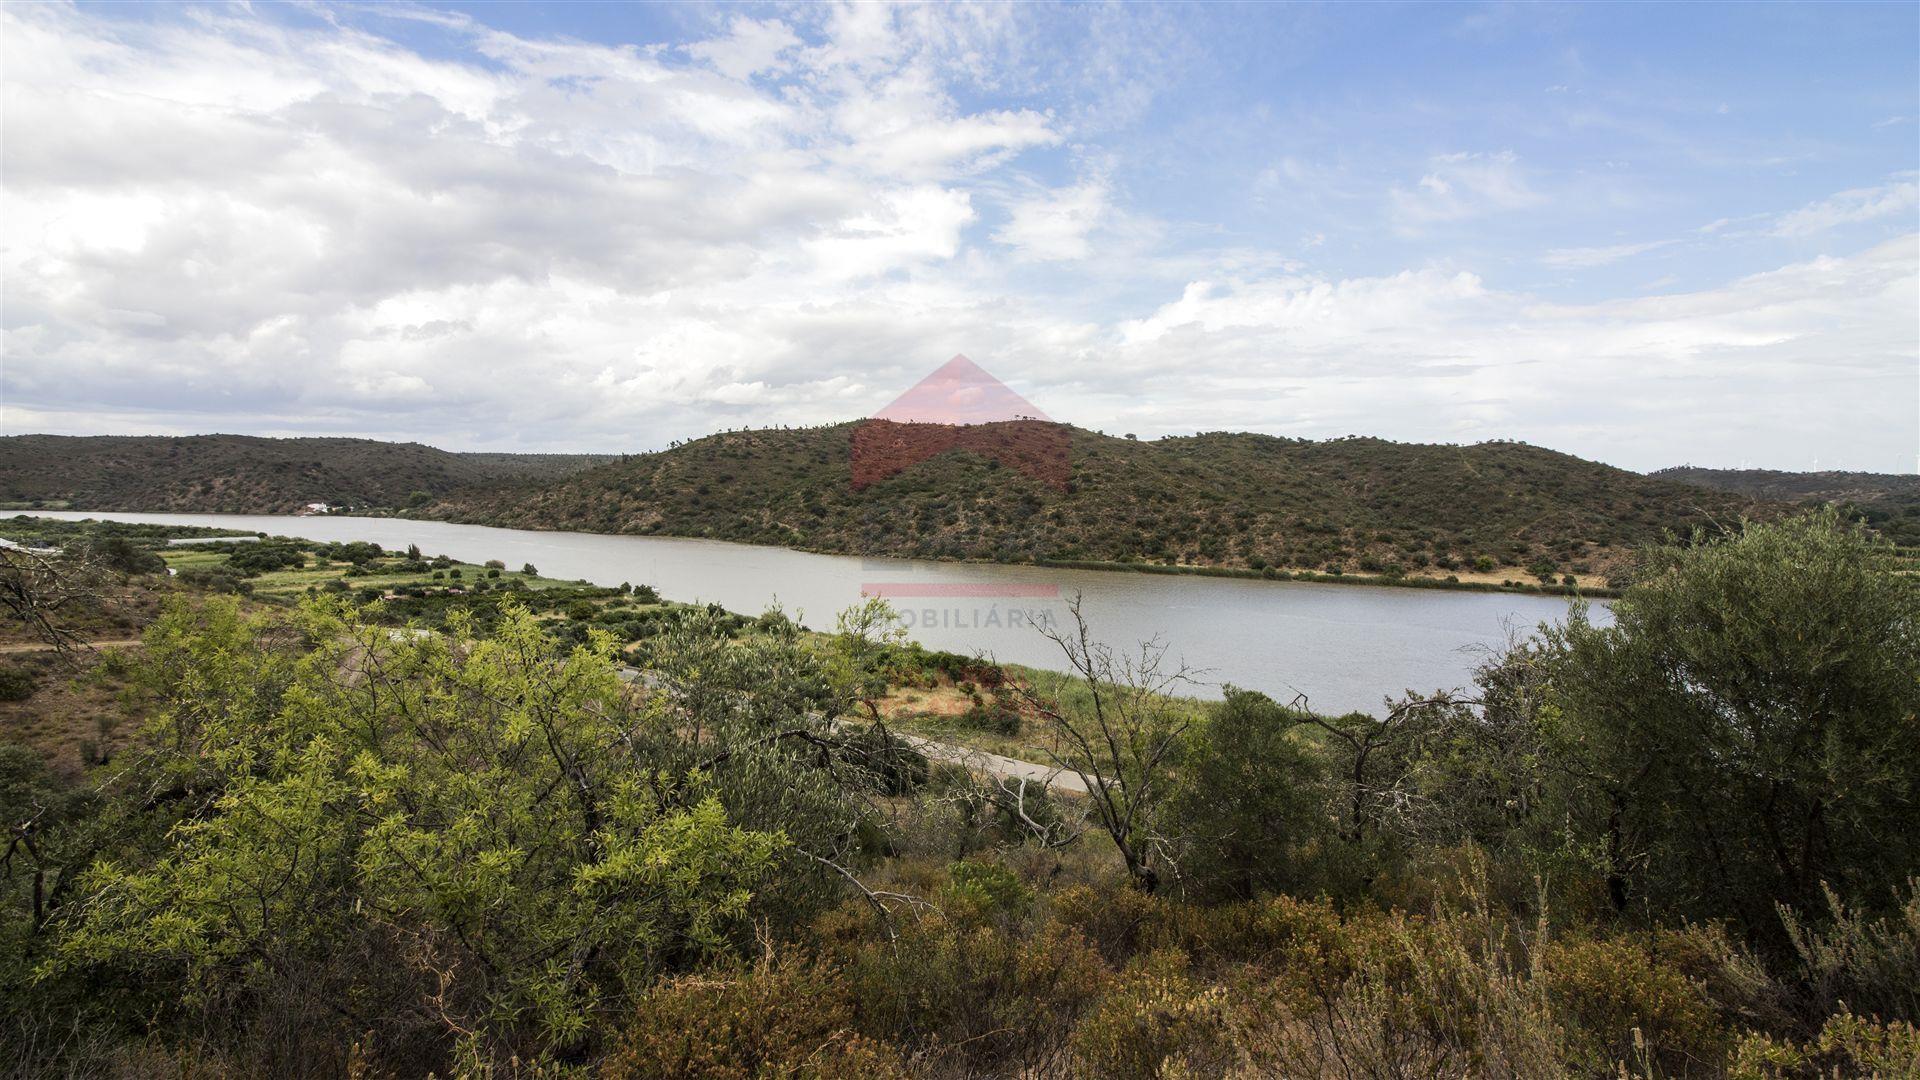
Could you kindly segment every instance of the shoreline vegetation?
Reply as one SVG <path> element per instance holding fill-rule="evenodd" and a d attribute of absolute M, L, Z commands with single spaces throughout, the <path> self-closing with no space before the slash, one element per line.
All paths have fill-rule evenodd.
<path fill-rule="evenodd" d="M 530 526 L 513 526 L 526 531 L 605 536 L 659 537 L 778 548 L 804 553 L 854 558 L 879 558 L 964 565 L 1022 566 L 1079 570 L 1225 578 L 1281 583 L 1295 582 L 1558 596 L 1595 599 L 1617 598 L 1621 591 L 1606 585 L 1583 583 L 1572 585 L 1518 581 L 1473 581 L 1423 576 L 1311 571 L 1166 564 L 1123 560 L 1043 559 L 1025 562 L 939 556 L 912 556 L 850 552 L 795 545 L 768 544 L 700 536 L 682 536 L 665 533 L 603 533 L 590 530 Z M 444 517 L 429 517 L 403 510 L 367 510 L 329 516 L 420 521 L 502 528 L 484 521 Z M 116 510 L 92 509 L 61 512 L 112 515 Z M 33 510 L 23 510 L 14 516 L 33 517 Z M 168 511 L 127 511 L 119 513 L 159 513 Z M 183 514 L 200 511 L 171 511 Z M 17 508 L 0 507 L 0 512 Z"/>
<path fill-rule="evenodd" d="M 813 427 L 724 431 L 654 452 L 604 458 L 490 459 L 401 445 L 383 457 L 372 443 L 352 443 L 337 464 L 303 440 L 245 440 L 221 436 L 113 440 L 0 439 L 0 499 L 31 512 L 33 501 L 74 511 L 294 512 L 313 502 L 331 511 L 542 530 L 723 540 L 839 555 L 1058 567 L 1564 595 L 1610 596 L 1638 551 L 1705 525 L 1778 515 L 1786 503 L 1645 476 L 1523 443 L 1405 444 L 1361 436 L 1313 441 L 1225 431 L 1141 441 L 1037 420 L 970 425 L 943 444 L 941 425 L 857 421 Z"/>

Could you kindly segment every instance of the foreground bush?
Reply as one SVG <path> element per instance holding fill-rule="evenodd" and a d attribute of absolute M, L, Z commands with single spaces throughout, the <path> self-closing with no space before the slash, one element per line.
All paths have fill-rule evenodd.
<path fill-rule="evenodd" d="M 289 618 L 247 616 L 218 599 L 199 609 L 173 608 L 148 632 L 144 678 L 158 703 L 153 752 L 133 771 L 127 803 L 139 838 L 102 855 L 79 885 L 83 897 L 58 916 L 60 940 L 44 974 L 122 983 L 149 1016 L 230 1028 L 256 1017 L 299 1018 L 307 1039 L 342 1047 L 371 1027 L 388 1043 L 457 1044 L 470 1061 L 590 1048 L 597 1001 L 642 993 L 662 971 L 721 948 L 785 844 L 780 835 L 736 828 L 710 793 L 647 771 L 628 756 L 629 733 L 650 722 L 628 702 L 602 649 L 557 654 L 530 615 L 511 611 L 494 634 L 394 635 L 346 609 L 314 601 Z M 258 1065 L 291 1068 L 305 1051 L 297 1029 L 282 1048 L 296 1060 Z"/>
<path fill-rule="evenodd" d="M 649 989 L 635 1005 L 630 1022 L 600 1073 L 607 1080 L 648 1080 L 659 1077 L 702 1077 L 714 1080 L 748 1080 L 755 1077 L 842 1078 L 846 1080 L 885 1080 L 906 1075 L 897 1054 L 887 1045 L 861 1036 L 854 1029 L 854 1001 L 843 977 L 832 969 L 797 958 L 783 962 L 731 967 L 668 979 Z"/>

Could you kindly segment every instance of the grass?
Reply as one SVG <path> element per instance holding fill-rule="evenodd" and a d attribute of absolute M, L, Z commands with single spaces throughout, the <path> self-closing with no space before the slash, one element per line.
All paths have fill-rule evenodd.
<path fill-rule="evenodd" d="M 351 574 L 357 564 L 308 554 L 308 566 L 269 571 L 248 579 L 257 598 L 275 601 L 291 601 L 336 580 L 353 590 L 373 588 L 388 592 L 414 586 L 433 589 L 469 588 L 483 581 L 494 587 L 515 588 L 514 582 L 529 591 L 578 587 L 575 583 L 502 569 L 497 577 L 488 577 L 488 566 L 454 561 L 449 566 L 422 571 L 403 571 L 396 568 L 407 560 L 402 556 L 388 555 L 363 564 L 363 573 Z M 214 569 L 226 564 L 228 557 L 225 553 L 184 547 L 167 549 L 160 552 L 171 570 Z M 460 578 L 453 578 L 452 570 L 460 571 Z"/>
<path fill-rule="evenodd" d="M 1055 755 L 1065 756 L 1068 748 L 1047 720 L 1024 710 L 1018 732 L 1008 733 L 984 727 L 969 718 L 972 696 L 944 675 L 932 679 L 932 685 L 896 685 L 879 705 L 885 721 L 898 730 L 955 746 L 1048 765 Z M 1092 719 L 1092 693 L 1083 681 L 1070 674 L 1017 665 L 1000 665 L 1010 681 L 1026 687 L 1075 722 L 1084 723 Z M 1177 722 L 1202 723 L 1219 702 L 1215 700 L 1161 695 L 1158 701 Z M 980 689 L 981 698 L 991 700 L 992 692 Z"/>
<path fill-rule="evenodd" d="M 32 680 L 33 692 L 22 700 L 0 701 L 0 739 L 36 750 L 65 783 L 77 783 L 92 771 L 112 764 L 140 728 L 139 702 L 126 694 L 126 667 L 118 649 L 103 649 L 63 658 L 50 650 L 0 655 L 0 669 L 24 674 Z"/>

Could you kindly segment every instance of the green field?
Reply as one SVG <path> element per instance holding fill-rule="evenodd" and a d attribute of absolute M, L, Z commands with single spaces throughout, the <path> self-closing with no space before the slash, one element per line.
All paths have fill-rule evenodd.
<path fill-rule="evenodd" d="M 268 571 L 250 579 L 253 596 L 265 600 L 290 600 L 338 581 L 355 591 L 373 588 L 384 592 L 413 587 L 432 589 L 466 588 L 483 581 L 497 588 L 522 588 L 536 592 L 557 588 L 577 588 L 579 583 L 566 582 L 504 569 L 490 579 L 488 566 L 452 561 L 447 566 L 420 572 L 401 569 L 406 560 L 401 556 L 384 556 L 365 564 L 310 555 L 307 566 Z M 224 552 L 176 546 L 158 552 L 172 570 L 183 572 L 192 569 L 213 569 L 226 566 L 230 556 Z"/>

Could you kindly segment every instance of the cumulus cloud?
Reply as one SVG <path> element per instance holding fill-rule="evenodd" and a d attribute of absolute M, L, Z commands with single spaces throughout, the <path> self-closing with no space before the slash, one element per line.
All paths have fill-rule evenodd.
<path fill-rule="evenodd" d="M 778 20 L 757 20 L 745 17 L 737 17 L 729 22 L 729 31 L 725 36 L 696 43 L 688 47 L 689 54 L 708 63 L 723 74 L 735 79 L 746 80 L 763 73 L 781 73 L 792 66 L 783 57 L 800 46 L 803 42 L 790 26 Z"/>
<path fill-rule="evenodd" d="M 5 165 L 6 419 L 117 411 L 139 428 L 181 411 L 234 413 L 222 426 L 283 430 L 342 425 L 460 441 L 585 444 L 652 437 L 664 409 L 689 404 L 678 434 L 733 417 L 727 410 L 776 399 L 803 412 L 851 412 L 836 398 L 810 411 L 806 395 L 822 373 L 777 368 L 869 363 L 872 347 L 800 357 L 772 330 L 803 312 L 831 321 L 833 312 L 946 308 L 916 295 L 915 274 L 954 258 L 976 213 L 965 182 L 983 169 L 1059 137 L 1046 116 L 1030 110 L 966 110 L 942 86 L 946 45 L 882 10 L 836 13 L 833 34 L 807 47 L 785 23 L 737 18 L 679 61 L 656 50 L 520 39 L 453 14 L 433 17 L 464 46 L 463 59 L 432 59 L 365 30 L 326 25 L 295 28 L 230 10 L 179 21 L 119 22 L 67 7 L 5 10 Z M 903 324 L 887 344 L 912 357 L 915 329 Z"/>
<path fill-rule="evenodd" d="M 1914 406 L 1920 344 L 1913 299 L 1920 286 L 1920 237 L 1908 235 L 1849 257 L 1813 259 L 1696 292 L 1587 304 L 1554 303 L 1490 287 L 1473 274 L 1432 270 L 1341 280 L 1300 277 L 1190 284 L 1180 297 L 1120 327 L 1109 406 L 1144 426 L 1167 423 L 1171 413 L 1196 429 L 1245 428 L 1322 436 L 1390 429 L 1410 438 L 1460 442 L 1511 436 L 1643 469 L 1682 461 L 1730 465 L 1759 445 L 1782 467 L 1809 467 L 1831 451 L 1836 430 L 1872 429 L 1872 464 L 1887 470 L 1905 469 L 1920 432 Z M 1123 395 L 1151 406 L 1131 411 Z"/>

